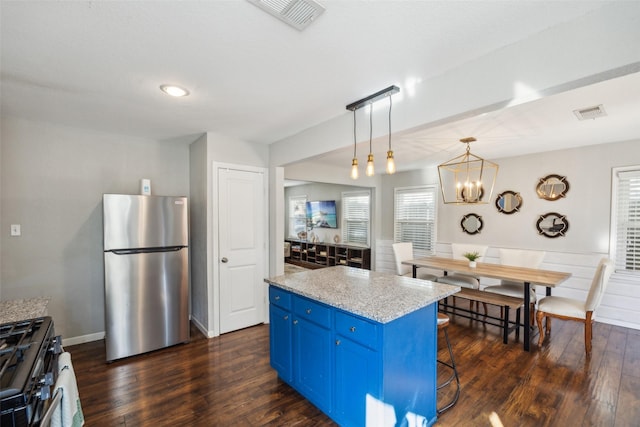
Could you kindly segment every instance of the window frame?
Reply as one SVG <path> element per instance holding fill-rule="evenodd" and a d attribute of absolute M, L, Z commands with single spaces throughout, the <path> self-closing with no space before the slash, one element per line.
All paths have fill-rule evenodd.
<path fill-rule="evenodd" d="M 614 260 L 615 266 L 614 273 L 636 277 L 640 276 L 640 165 L 635 166 L 617 167 L 612 168 L 611 215 L 610 244 L 609 254 L 610 258 Z M 623 233 L 621 222 L 625 223 L 634 222 L 637 224 L 637 236 L 634 240 L 636 249 L 630 251 L 624 248 L 625 244 L 620 241 Z M 620 192 L 625 190 L 625 186 L 621 186 L 621 181 L 629 181 L 633 179 L 638 179 L 635 190 L 636 202 L 636 208 L 629 206 L 632 198 L 630 194 L 625 194 L 625 200 L 622 200 Z M 627 254 L 631 251 L 634 255 L 631 262 L 635 268 L 627 268 L 628 258 Z M 621 211 L 622 203 L 627 203 L 626 215 Z M 633 208 L 635 218 L 628 220 L 629 213 Z M 625 238 L 625 242 L 629 241 Z"/>
<path fill-rule="evenodd" d="M 308 200 L 308 195 L 298 195 L 296 196 L 289 196 L 288 201 L 288 206 L 287 211 L 289 220 L 287 233 L 289 238 L 293 238 L 298 239 L 297 233 L 293 234 L 292 233 L 295 229 L 296 219 L 302 219 L 304 226 L 304 231 L 307 232 L 306 219 L 306 203 Z M 292 210 L 297 199 L 299 204 L 302 200 L 303 216 L 301 217 L 296 217 L 292 211 Z"/>
<path fill-rule="evenodd" d="M 341 227 L 342 243 L 349 245 L 363 246 L 364 247 L 370 248 L 371 240 L 371 220 L 372 198 L 371 190 L 359 190 L 357 191 L 349 191 L 341 193 Z M 367 215 L 367 219 L 357 218 L 350 219 L 346 216 L 349 211 L 346 200 L 351 197 L 361 197 L 366 195 L 368 199 Z M 350 228 L 348 222 L 359 223 L 365 222 L 366 242 L 359 241 L 362 239 L 351 240 L 348 234 Z"/>
<path fill-rule="evenodd" d="M 421 256 L 433 255 L 436 253 L 437 233 L 437 218 L 438 208 L 439 190 L 438 186 L 434 184 L 426 185 L 404 187 L 398 187 L 394 188 L 394 203 L 393 207 L 394 215 L 393 225 L 394 229 L 394 242 L 409 242 L 413 243 L 414 251 L 414 255 Z M 432 201 L 432 205 L 427 207 L 426 216 L 421 219 L 399 219 L 401 212 L 398 212 L 398 206 L 400 202 L 398 199 L 400 195 L 412 194 L 425 193 L 425 198 L 431 197 Z M 418 244 L 413 240 L 405 239 L 402 235 L 400 222 L 418 227 L 422 224 L 426 224 L 425 230 L 430 229 L 430 237 L 428 231 L 424 233 L 425 236 L 424 241 L 430 246 L 425 248 Z M 432 212 L 433 218 L 429 219 L 429 211 Z M 424 201 L 428 204 L 428 199 Z"/>

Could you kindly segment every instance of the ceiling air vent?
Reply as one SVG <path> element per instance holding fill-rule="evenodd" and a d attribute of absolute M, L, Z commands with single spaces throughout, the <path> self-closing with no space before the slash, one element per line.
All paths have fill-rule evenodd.
<path fill-rule="evenodd" d="M 577 118 L 580 120 L 596 119 L 597 118 L 607 116 L 607 114 L 602 104 L 596 106 L 575 110 L 573 111 Z"/>
<path fill-rule="evenodd" d="M 315 20 L 320 15 L 324 12 L 325 8 L 317 2 L 313 0 L 248 0 L 248 1 L 266 11 L 274 16 L 299 30 L 303 30 Z"/>

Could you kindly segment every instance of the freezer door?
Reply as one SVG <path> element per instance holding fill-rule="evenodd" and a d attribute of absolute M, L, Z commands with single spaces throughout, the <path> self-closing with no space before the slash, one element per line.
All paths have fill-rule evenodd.
<path fill-rule="evenodd" d="M 176 246 L 188 246 L 188 226 L 187 197 L 148 196 L 132 195 L 106 194 L 103 197 L 104 250 L 135 248 L 146 248 Z"/>
<path fill-rule="evenodd" d="M 105 270 L 105 325 L 106 359 L 109 361 L 154 350 L 187 341 L 189 340 L 188 287 L 188 248 L 182 248 L 167 252 L 156 252 L 120 255 L 110 252 L 104 252 Z"/>

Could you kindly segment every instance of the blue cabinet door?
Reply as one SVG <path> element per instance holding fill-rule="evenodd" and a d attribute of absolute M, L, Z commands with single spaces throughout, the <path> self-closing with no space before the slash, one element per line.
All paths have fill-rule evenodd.
<path fill-rule="evenodd" d="M 332 352 L 333 347 L 331 342 L 332 332 L 305 319 L 294 316 L 293 328 L 294 356 L 294 383 L 296 389 L 327 414 L 331 414 L 332 410 Z"/>
<path fill-rule="evenodd" d="M 271 366 L 277 371 L 279 376 L 286 382 L 291 383 L 292 379 L 292 324 L 291 313 L 271 304 L 270 307 L 270 358 Z"/>
<path fill-rule="evenodd" d="M 337 334 L 335 345 L 336 374 L 335 381 L 336 390 L 335 401 L 335 418 L 341 426 L 360 426 L 371 425 L 366 423 L 367 403 L 371 414 L 375 412 L 370 409 L 380 402 L 380 391 L 380 366 L 379 353 Z M 375 420 L 369 420 L 375 423 L 379 420 Z"/>

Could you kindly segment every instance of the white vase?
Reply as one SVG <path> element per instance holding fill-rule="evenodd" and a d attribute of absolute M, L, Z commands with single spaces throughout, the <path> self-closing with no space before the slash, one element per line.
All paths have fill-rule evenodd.
<path fill-rule="evenodd" d="M 476 268 L 477 264 L 476 261 L 469 261 L 469 267 L 472 268 Z"/>

